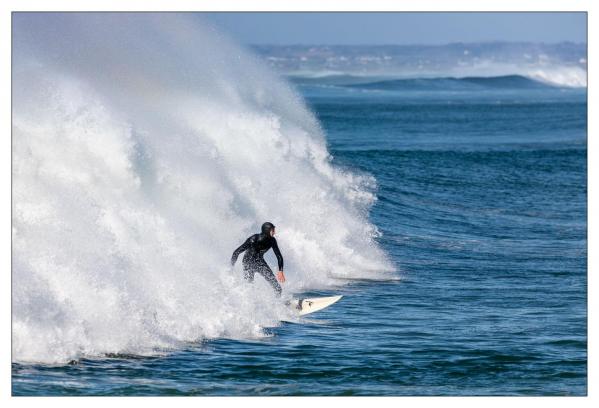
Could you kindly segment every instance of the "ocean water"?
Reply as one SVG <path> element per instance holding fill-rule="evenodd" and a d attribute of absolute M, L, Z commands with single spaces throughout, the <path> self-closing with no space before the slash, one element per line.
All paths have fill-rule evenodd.
<path fill-rule="evenodd" d="M 385 78 L 345 76 L 292 77 L 292 87 L 261 67 L 265 64 L 185 16 L 122 15 L 14 15 L 13 117 L 13 395 L 587 395 L 587 181 L 586 89 L 551 85 L 517 73 L 492 77 Z M 344 295 L 343 299 L 324 311 L 298 319 L 290 315 L 262 281 L 248 286 L 226 264 L 231 251 L 267 217 L 277 225 L 279 245 L 286 262 L 285 295 L 306 296 Z M 84 51 L 92 45 L 110 71 Z M 80 49 L 65 47 L 74 37 L 81 41 Z"/>

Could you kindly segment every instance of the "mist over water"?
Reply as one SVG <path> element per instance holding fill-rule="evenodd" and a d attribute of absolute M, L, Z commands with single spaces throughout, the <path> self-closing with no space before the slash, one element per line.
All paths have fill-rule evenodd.
<path fill-rule="evenodd" d="M 301 99 L 282 81 L 249 54 L 190 16 L 171 14 L 17 14 L 13 14 L 13 231 L 12 309 L 13 315 L 13 362 L 63 363 L 83 356 L 100 356 L 107 353 L 150 354 L 175 348 L 187 342 L 216 337 L 247 338 L 265 336 L 263 328 L 289 316 L 285 307 L 276 301 L 270 287 L 259 278 L 254 285 L 243 285 L 239 264 L 232 272 L 228 265 L 231 252 L 265 220 L 277 225 L 277 238 L 285 260 L 288 281 L 284 286 L 285 295 L 308 288 L 326 289 L 342 282 L 338 278 L 384 278 L 395 270 L 375 241 L 378 231 L 368 220 L 368 210 L 375 200 L 376 180 L 370 175 L 352 173 L 332 165 L 321 127 Z"/>
<path fill-rule="evenodd" d="M 309 80 L 313 83 L 333 84 L 370 82 L 385 79 L 427 79 L 475 77 L 488 78 L 510 76 L 521 76 L 552 86 L 570 88 L 584 88 L 587 84 L 587 45 L 583 43 L 573 43 L 567 42 L 552 44 L 525 42 L 518 43 L 504 42 L 488 42 L 484 43 L 456 43 L 441 45 L 347 45 L 340 46 L 312 45 L 292 45 L 286 46 L 256 45 L 255 49 L 273 69 L 297 79 Z"/>

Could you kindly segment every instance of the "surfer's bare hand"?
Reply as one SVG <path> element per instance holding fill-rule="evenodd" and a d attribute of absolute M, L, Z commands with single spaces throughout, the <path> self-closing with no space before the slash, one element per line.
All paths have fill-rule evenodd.
<path fill-rule="evenodd" d="M 277 274 L 277 278 L 279 282 L 284 283 L 286 279 L 285 278 L 283 271 L 279 271 Z"/>

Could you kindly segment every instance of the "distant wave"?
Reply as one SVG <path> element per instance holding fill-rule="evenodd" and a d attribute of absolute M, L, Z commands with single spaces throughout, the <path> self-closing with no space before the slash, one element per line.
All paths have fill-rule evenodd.
<path fill-rule="evenodd" d="M 485 77 L 471 77 L 455 78 L 451 77 L 433 78 L 399 79 L 345 85 L 345 86 L 355 88 L 383 90 L 432 90 L 436 89 L 443 90 L 471 90 L 492 88 L 503 89 L 519 89 L 544 88 L 552 86 L 520 75 L 505 75 L 507 76 Z"/>
<path fill-rule="evenodd" d="M 520 75 L 478 76 L 450 77 L 396 78 L 377 76 L 342 75 L 314 76 L 305 76 L 293 75 L 289 77 L 294 83 L 302 85 L 327 85 L 372 90 L 386 90 L 391 91 L 395 90 L 418 91 L 435 90 L 468 91 L 488 89 L 535 89 L 563 87 L 575 87 L 551 82 L 541 77 L 537 78 Z"/>

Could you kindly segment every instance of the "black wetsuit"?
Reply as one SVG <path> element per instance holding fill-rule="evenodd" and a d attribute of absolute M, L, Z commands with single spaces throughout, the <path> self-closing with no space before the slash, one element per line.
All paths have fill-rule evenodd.
<path fill-rule="evenodd" d="M 239 255 L 245 251 L 242 261 L 244 272 L 244 278 L 252 283 L 254 277 L 254 273 L 258 273 L 264 277 L 271 285 L 280 297 L 282 290 L 280 285 L 277 281 L 273 272 L 263 258 L 263 256 L 271 247 L 277 258 L 279 271 L 283 271 L 283 258 L 279 250 L 276 239 L 271 236 L 269 232 L 265 232 L 263 227 L 263 233 L 252 235 L 238 248 L 232 253 L 231 264 L 234 265 Z"/>

